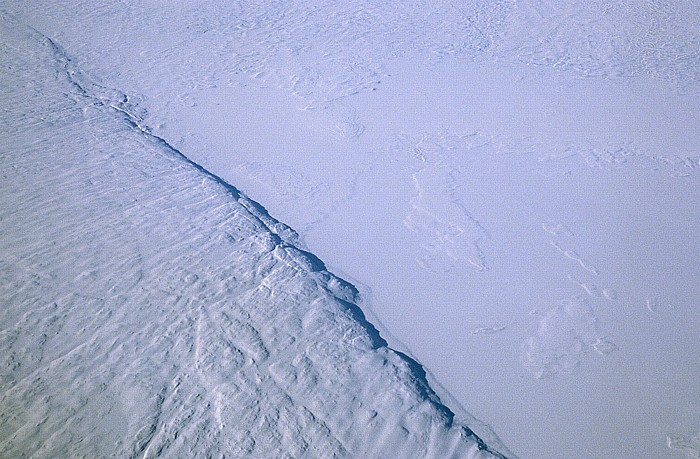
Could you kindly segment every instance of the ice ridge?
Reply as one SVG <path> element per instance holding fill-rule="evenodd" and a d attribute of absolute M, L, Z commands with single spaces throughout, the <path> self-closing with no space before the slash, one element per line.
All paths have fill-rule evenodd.
<path fill-rule="evenodd" d="M 3 188 L 0 197 L 0 277 L 0 298 L 4 304 L 0 323 L 0 455 L 18 457 L 92 456 L 157 457 L 163 456 L 332 457 L 503 457 L 459 420 L 429 386 L 423 366 L 405 354 L 392 350 L 357 305 L 357 288 L 330 273 L 318 258 L 298 247 L 298 235 L 234 187 L 195 163 L 154 133 L 130 109 L 128 96 L 89 81 L 54 41 L 2 13 L 0 54 L 6 66 L 0 77 L 7 92 L 2 102 L 0 160 Z"/>

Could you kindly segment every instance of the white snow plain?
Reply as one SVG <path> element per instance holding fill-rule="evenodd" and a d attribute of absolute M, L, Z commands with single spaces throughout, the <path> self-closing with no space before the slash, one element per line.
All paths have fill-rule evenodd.
<path fill-rule="evenodd" d="M 126 95 L 90 82 L 53 41 L 2 13 L 0 25 L 3 94 L 2 113 L 0 224 L 2 228 L 0 274 L 0 324 L 0 457 L 505 457 L 491 448 L 447 408 L 428 385 L 423 367 L 402 353 L 391 350 L 355 304 L 356 289 L 328 272 L 320 260 L 296 246 L 297 234 L 269 216 L 265 210 L 143 128 L 128 110 Z"/>
<path fill-rule="evenodd" d="M 146 439 L 123 447 L 167 443 L 178 416 L 196 427 L 221 409 L 233 416 L 231 397 L 270 402 L 249 416 L 262 424 L 276 392 L 254 377 L 264 372 L 292 397 L 289 406 L 335 403 L 340 408 L 359 414 L 346 399 L 324 393 L 326 378 L 301 378 L 299 368 L 325 373 L 329 360 L 304 365 L 282 352 L 279 336 L 291 335 L 303 355 L 309 338 L 342 363 L 386 353 L 399 369 L 411 361 L 372 341 L 359 351 L 317 325 L 285 332 L 254 315 L 223 320 L 218 306 L 204 323 L 198 310 L 274 288 L 274 294 L 253 300 L 296 319 L 318 292 L 288 279 L 289 271 L 267 279 L 264 266 L 279 240 L 312 252 L 360 291 L 340 294 L 336 290 L 354 289 L 327 273 L 314 256 L 299 264 L 331 297 L 358 303 L 391 345 L 423 363 L 430 383 L 460 421 L 439 418 L 444 411 L 422 376 L 411 366 L 398 383 L 418 380 L 422 388 L 403 401 L 376 402 L 403 417 L 412 404 L 429 407 L 421 428 L 443 419 L 437 438 L 450 444 L 475 449 L 474 438 L 449 443 L 462 424 L 509 457 L 698 457 L 700 454 L 700 10 L 695 1 L 2 2 L 6 17 L 30 26 L 59 46 L 70 71 L 93 83 L 91 108 L 97 101 L 192 162 L 153 166 L 155 147 L 116 147 L 114 139 L 131 144 L 86 112 L 83 122 L 69 128 L 41 120 L 38 112 L 75 113 L 57 102 L 53 107 L 3 101 L 5 132 L 20 132 L 15 118 L 21 117 L 24 142 L 5 135 L 5 151 L 49 136 L 104 152 L 92 171 L 129 199 L 139 189 L 152 212 L 115 214 L 85 191 L 80 211 L 55 208 L 58 197 L 29 206 L 21 232 L 15 225 L 2 249 L 9 280 L 63 271 L 73 274 L 76 252 L 91 266 L 60 282 L 62 293 L 35 294 L 48 304 L 47 298 L 71 298 L 70 283 L 87 282 L 103 302 L 117 279 L 131 283 L 134 260 L 160 268 L 145 281 L 118 287 L 160 306 L 156 323 L 197 341 L 190 332 L 204 324 L 230 324 L 237 332 L 252 326 L 268 350 L 264 366 L 216 368 L 229 360 L 258 362 L 255 351 L 211 361 L 211 353 L 194 352 L 192 370 L 245 375 L 247 386 L 201 377 L 183 395 L 168 398 L 172 410 L 154 417 L 166 399 L 157 390 L 131 419 L 156 418 L 139 434 Z M 192 183 L 233 184 L 298 232 L 262 228 L 263 252 L 242 250 L 231 260 L 207 248 L 205 235 L 224 234 L 206 209 L 219 209 L 209 198 L 199 202 L 174 170 L 187 166 Z M 33 234 L 46 244 L 65 240 L 46 223 L 96 220 L 90 234 L 110 225 L 111 218 L 150 235 L 139 245 L 130 240 L 130 229 L 109 232 L 112 246 L 134 253 L 99 260 L 99 251 L 75 230 L 65 259 L 52 268 L 25 239 Z M 350 455 L 361 452 L 346 446 L 377 434 L 379 448 L 401 444 L 407 452 L 442 455 L 446 445 L 420 449 L 364 425 L 324 422 Z M 28 171 L 52 180 L 54 195 L 68 181 L 72 163 L 62 160 L 58 148 L 26 155 Z M 387 384 L 370 364 L 333 388 Z M 3 184 L 3 225 L 17 224 L 20 192 Z M 52 430 L 40 417 L 13 424 L 32 439 Z M 136 310 L 132 319 L 110 319 L 115 337 L 153 316 Z M 377 340 L 374 329 L 351 307 L 347 326 Z M 57 389 L 78 397 L 77 378 L 63 367 Z M 285 441 L 294 427 L 259 447 L 304 454 Z M 3 357 L 37 345 L 19 344 L 5 325 Z M 277 363 L 294 372 L 293 392 L 273 378 Z M 10 287 L 2 294 L 26 309 L 31 291 Z M 20 326 L 47 322 L 58 313 L 41 309 Z M 201 396 L 208 407 L 195 422 L 185 414 Z M 31 91 L 6 63 L 7 86 Z M 43 190 L 20 174 L 8 171 L 29 194 Z M 262 221 L 275 221 L 247 198 L 243 207 Z M 244 445 L 238 440 L 208 432 L 198 440 Z M 114 185 L 113 163 L 129 168 L 121 188 Z M 241 291 L 223 286 L 224 277 L 245 278 Z M 213 278 L 195 287 L 183 284 L 190 274 Z M 70 303 L 109 312 L 94 301 L 71 299 Z M 38 404 L 51 394 L 11 395 Z M 466 412 L 491 425 L 510 450 Z M 70 427 L 54 437 L 70 444 Z M 119 301 L 140 303 L 122 292 Z M 22 168 L 9 160 L 2 169 Z"/>

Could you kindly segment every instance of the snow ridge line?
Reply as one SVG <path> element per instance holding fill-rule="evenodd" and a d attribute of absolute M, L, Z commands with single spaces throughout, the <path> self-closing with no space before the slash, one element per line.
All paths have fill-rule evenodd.
<path fill-rule="evenodd" d="M 153 133 L 150 127 L 144 124 L 144 119 L 129 110 L 129 97 L 121 91 L 103 86 L 92 81 L 83 74 L 65 50 L 52 39 L 24 22 L 23 25 L 50 47 L 57 60 L 62 66 L 68 81 L 76 90 L 78 95 L 92 101 L 93 107 L 103 107 L 116 113 L 132 128 L 199 172 L 205 177 L 224 189 L 253 216 L 256 220 L 272 237 L 273 249 L 279 258 L 289 255 L 300 268 L 321 273 L 325 282 L 324 289 L 334 298 L 346 307 L 351 316 L 356 320 L 372 339 L 374 349 L 384 348 L 394 354 L 410 368 L 411 378 L 417 392 L 447 417 L 447 427 L 451 428 L 457 423 L 465 437 L 471 437 L 476 443 L 479 450 L 486 452 L 499 459 L 508 459 L 508 457 L 493 449 L 467 425 L 455 420 L 455 415 L 449 407 L 443 404 L 428 382 L 426 370 L 418 361 L 402 352 L 391 348 L 373 324 L 366 320 L 365 315 L 357 304 L 359 292 L 354 285 L 330 273 L 323 262 L 311 253 L 301 248 L 303 245 L 297 233 L 287 225 L 274 219 L 262 205 L 248 197 L 242 192 L 219 176 L 193 161 L 163 138 Z M 5 11 L 0 11 L 3 21 L 18 22 Z"/>

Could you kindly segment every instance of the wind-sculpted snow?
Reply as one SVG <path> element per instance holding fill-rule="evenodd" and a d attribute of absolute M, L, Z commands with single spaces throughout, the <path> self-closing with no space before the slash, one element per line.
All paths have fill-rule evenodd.
<path fill-rule="evenodd" d="M 218 187 L 230 182 L 298 232 L 298 236 L 268 218 L 259 206 L 249 210 L 280 236 L 253 237 L 280 255 L 279 243 L 308 248 L 358 289 L 358 296 L 332 295 L 352 304 L 356 299 L 391 346 L 416 357 L 429 370 L 427 377 L 443 401 L 480 436 L 487 437 L 465 410 L 491 424 L 511 450 L 523 457 L 675 457 L 697 455 L 700 379 L 698 260 L 700 205 L 700 90 L 700 11 L 695 0 L 610 0 L 378 1 L 80 0 L 0 1 L 2 8 L 51 39 L 70 57 L 75 93 L 85 92 L 102 103 L 98 111 L 88 103 L 87 115 L 111 113 L 129 125 L 129 139 L 147 139 L 173 155 Z M 263 326 L 231 314 L 228 320 L 211 313 L 199 323 L 249 323 L 243 343 L 225 336 L 232 362 L 274 357 Z M 172 212 L 183 225 L 203 221 L 199 207 L 220 202 L 209 196 Z M 201 240 L 207 231 L 200 231 L 189 265 L 215 264 Z M 148 205 L 151 210 L 190 198 L 195 187 L 189 186 Z M 105 144 L 106 164 L 141 164 Z M 142 248 L 110 272 L 126 271 L 147 259 Z M 156 166 L 138 186 L 149 191 L 150 176 L 181 178 Z M 116 280 L 133 283 L 150 271 L 141 267 L 131 275 L 111 275 Z M 314 280 L 325 271 L 317 260 L 304 258 Z M 302 379 L 283 366 L 270 366 L 270 375 Z M 129 223 L 145 221 L 137 205 L 127 207 Z M 223 365 L 200 352 L 200 367 L 216 369 Z M 300 287 L 283 288 L 273 298 L 295 298 Z M 256 277 L 243 275 L 242 291 L 267 275 L 264 270 Z M 98 188 L 112 182 L 107 175 L 91 178 Z M 117 134 L 106 128 L 95 134 L 100 141 Z M 91 269 L 81 269 L 79 280 L 90 284 Z M 77 117 L 82 129 L 97 124 Z M 98 215 L 108 221 L 115 212 L 104 210 Z M 292 394 L 297 392 L 287 383 L 275 382 Z M 244 247 L 233 231 L 232 245 Z M 177 238 L 166 230 L 160 239 Z M 73 132 L 58 122 L 59 132 Z"/>
<path fill-rule="evenodd" d="M 374 90 L 385 79 L 382 63 L 385 59 L 420 53 L 431 59 L 440 60 L 449 56 L 472 58 L 488 48 L 495 34 L 499 34 L 513 2 L 500 0 L 475 8 L 447 1 L 430 2 L 430 14 L 422 14 L 427 4 L 421 0 L 394 2 L 349 2 L 342 4 L 328 0 L 310 2 L 293 1 L 219 2 L 108 2 L 76 1 L 73 10 L 78 13 L 68 18 L 52 18 L 46 25 L 62 36 L 61 28 L 69 27 L 83 37 L 81 54 L 88 66 L 99 62 L 100 70 L 116 70 L 128 63 L 148 64 L 152 68 L 168 69 L 167 79 L 175 79 L 183 98 L 191 89 L 216 86 L 223 80 L 235 85 L 237 74 L 244 74 L 269 84 L 290 90 L 311 107 L 318 107 L 359 92 Z M 125 51 L 108 62 L 103 61 L 101 48 L 80 25 L 85 24 L 128 24 L 128 27 L 112 27 L 103 37 Z M 43 12 L 58 7 L 54 0 L 13 6 L 19 13 L 35 16 L 40 23 L 50 18 Z M 214 46 L 206 46 L 197 38 L 205 34 Z"/>
<path fill-rule="evenodd" d="M 89 82 L 56 43 L 2 14 L 0 23 L 1 103 L 0 173 L 2 177 L 0 206 L 0 456 L 7 457 L 499 457 L 445 406 L 428 385 L 422 366 L 390 348 L 356 306 L 356 288 L 329 273 L 319 259 L 297 247 L 296 234 L 222 180 L 193 163 L 148 130 L 130 110 L 128 96 Z"/>
<path fill-rule="evenodd" d="M 469 2 L 408 0 L 385 2 L 286 1 L 227 2 L 223 1 L 191 2 L 179 0 L 165 3 L 153 0 L 137 2 L 73 1 L 69 18 L 44 13 L 64 8 L 54 0 L 22 2 L 8 8 L 31 17 L 62 38 L 76 40 L 83 61 L 93 70 L 114 75 L 122 85 L 135 78 L 145 83 L 155 74 L 118 75 L 126 65 L 149 70 L 168 70 L 159 77 L 173 79 L 179 89 L 177 97 L 186 104 L 189 90 L 238 83 L 237 74 L 248 75 L 272 86 L 282 87 L 296 94 L 310 107 L 322 107 L 351 95 L 377 89 L 389 76 L 384 64 L 389 59 L 406 57 L 418 62 L 442 62 L 450 58 L 471 61 L 492 57 L 499 60 L 554 67 L 585 77 L 621 78 L 648 75 L 685 84 L 700 82 L 700 43 L 696 34 L 700 14 L 692 1 L 639 0 L 578 2 L 496 0 L 488 2 Z M 107 28 L 101 38 L 122 49 L 105 61 L 101 45 L 88 25 Z"/>
<path fill-rule="evenodd" d="M 504 39 L 497 44 L 495 54 L 500 57 L 536 65 L 552 66 L 574 72 L 583 77 L 625 78 L 649 75 L 681 84 L 700 83 L 700 39 L 697 32 L 700 11 L 692 0 L 667 1 L 663 0 L 586 1 L 569 0 L 554 2 L 543 0 L 520 1 L 512 13 L 513 20 Z"/>

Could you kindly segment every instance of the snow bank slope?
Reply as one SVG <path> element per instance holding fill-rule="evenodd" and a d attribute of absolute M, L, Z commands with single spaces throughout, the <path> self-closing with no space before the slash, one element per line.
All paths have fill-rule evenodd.
<path fill-rule="evenodd" d="M 294 247 L 295 234 L 230 186 L 188 160 L 162 140 L 142 129 L 126 109 L 128 97 L 87 82 L 60 49 L 50 40 L 2 15 L 0 20 L 2 105 L 0 151 L 0 234 L 0 455 L 8 457 L 105 456 L 132 457 L 201 457 L 208 455 L 295 456 L 379 456 L 491 457 L 485 445 L 442 404 L 426 382 L 421 366 L 401 354 L 391 350 L 354 304 L 355 288 L 328 273 L 319 259 Z"/>

